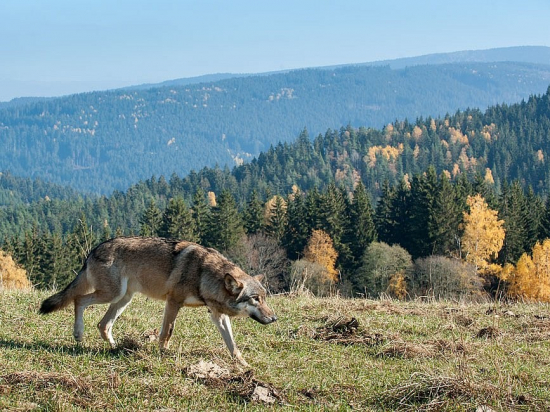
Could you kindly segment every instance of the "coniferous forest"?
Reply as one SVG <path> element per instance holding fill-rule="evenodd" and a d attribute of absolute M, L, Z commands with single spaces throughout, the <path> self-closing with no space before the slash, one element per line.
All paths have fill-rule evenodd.
<path fill-rule="evenodd" d="M 280 143 L 244 165 L 232 169 L 206 168 L 186 176 L 153 177 L 107 196 L 84 195 L 61 186 L 2 173 L 0 180 L 0 235 L 3 250 L 12 255 L 38 287 L 64 286 L 78 271 L 87 252 L 99 242 L 120 235 L 164 236 L 191 240 L 219 249 L 252 274 L 266 273 L 272 293 L 307 288 L 318 295 L 337 292 L 349 296 L 388 294 L 401 299 L 408 296 L 475 297 L 487 293 L 544 300 L 550 299 L 550 278 L 535 271 L 550 242 L 550 204 L 548 200 L 550 108 L 550 92 L 515 105 L 494 106 L 483 113 L 478 110 L 460 111 L 451 116 L 393 122 L 381 129 L 345 127 L 311 138 L 305 129 L 293 143 Z"/>
<path fill-rule="evenodd" d="M 18 176 L 40 178 L 90 193 L 109 194 L 114 190 L 124 190 L 139 180 L 174 172 L 183 176 L 198 168 L 239 164 L 269 150 L 270 145 L 292 141 L 304 127 L 314 136 L 340 126 L 381 128 L 394 121 L 393 130 L 357 132 L 350 140 L 358 154 L 372 145 L 381 146 L 378 152 L 374 148 L 369 156 L 375 157 L 377 153 L 393 156 L 390 152 L 379 151 L 389 145 L 400 151 L 398 142 L 409 133 L 417 140 L 420 152 L 433 152 L 439 168 L 447 159 L 447 151 L 438 146 L 443 139 L 449 144 L 453 162 L 457 162 L 465 141 L 456 131 L 494 134 L 489 121 L 483 131 L 478 123 L 481 114 L 471 113 L 473 120 L 468 124 L 467 116 L 434 131 L 428 121 L 420 120 L 418 125 L 424 134 L 420 140 L 415 125 L 396 121 L 424 116 L 440 116 L 473 107 L 483 109 L 502 102 L 516 102 L 547 89 L 550 77 L 550 65 L 510 62 L 486 63 L 465 63 L 415 66 L 395 69 L 385 66 L 354 66 L 330 69 L 307 69 L 269 75 L 227 79 L 208 83 L 86 93 L 51 99 L 23 99 L 0 109 L 0 165 Z M 415 147 L 404 143 L 403 163 L 404 172 L 416 165 L 419 172 L 429 160 L 424 153 L 414 154 Z M 495 143 L 491 141 L 481 146 L 470 145 L 477 160 Z M 477 139 L 469 133 L 467 139 Z M 468 150 L 463 156 L 472 157 Z"/>

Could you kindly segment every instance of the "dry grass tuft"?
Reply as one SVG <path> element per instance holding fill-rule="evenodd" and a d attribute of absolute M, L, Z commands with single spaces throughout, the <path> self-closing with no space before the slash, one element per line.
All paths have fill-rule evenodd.
<path fill-rule="evenodd" d="M 70 375 L 51 372 L 14 372 L 0 377 L 0 380 L 10 385 L 23 385 L 25 386 L 31 384 L 38 388 L 45 389 L 57 386 L 61 386 L 67 389 L 73 389 L 85 394 L 90 394 L 93 386 L 90 382 L 83 378 Z"/>
<path fill-rule="evenodd" d="M 475 400 L 482 399 L 484 403 L 494 399 L 498 399 L 500 392 L 497 387 L 490 385 L 483 387 L 474 384 L 468 380 L 455 377 L 443 376 L 434 376 L 423 373 L 414 373 L 409 380 L 398 386 L 386 391 L 383 395 L 383 401 L 389 405 L 399 406 L 397 410 L 414 410 L 433 411 L 443 409 L 445 404 L 450 400 L 458 401 L 460 403 L 469 403 Z"/>
<path fill-rule="evenodd" d="M 387 339 L 378 333 L 371 335 L 366 335 L 360 332 L 359 321 L 355 317 L 343 316 L 337 316 L 335 317 L 324 317 L 319 320 L 324 320 L 325 324 L 315 329 L 309 328 L 303 325 L 298 328 L 294 333 L 295 336 L 305 336 L 315 340 L 339 344 L 344 346 L 353 345 L 357 345 L 376 346 L 381 344 Z"/>
<path fill-rule="evenodd" d="M 496 327 L 490 326 L 489 327 L 483 328 L 477 332 L 476 337 L 478 338 L 493 339 L 497 338 L 502 334 Z"/>
<path fill-rule="evenodd" d="M 383 394 L 382 403 L 390 405 L 396 410 L 406 411 L 410 410 L 423 411 L 436 411 L 453 409 L 453 405 L 458 405 L 475 410 L 484 410 L 479 408 L 490 408 L 486 410 L 492 409 L 486 405 L 495 404 L 506 409 L 526 408 L 530 410 L 547 410 L 548 404 L 526 395 L 513 395 L 506 388 L 497 386 L 486 382 L 477 383 L 467 377 L 436 376 L 420 372 L 413 374 L 409 380 L 398 386 L 388 390 Z"/>
<path fill-rule="evenodd" d="M 419 344 L 410 342 L 400 341 L 394 341 L 384 346 L 377 354 L 380 357 L 411 359 L 420 357 L 423 358 L 432 357 L 436 355 L 437 351 L 434 345 Z"/>

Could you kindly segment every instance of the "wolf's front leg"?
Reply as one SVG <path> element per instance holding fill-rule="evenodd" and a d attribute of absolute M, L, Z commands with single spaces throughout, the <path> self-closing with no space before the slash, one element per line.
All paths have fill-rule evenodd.
<path fill-rule="evenodd" d="M 211 313 L 211 318 L 213 322 L 216 326 L 220 332 L 227 347 L 232 356 L 238 360 L 244 367 L 249 367 L 249 364 L 245 361 L 235 343 L 233 335 L 229 316 L 212 310 Z"/>

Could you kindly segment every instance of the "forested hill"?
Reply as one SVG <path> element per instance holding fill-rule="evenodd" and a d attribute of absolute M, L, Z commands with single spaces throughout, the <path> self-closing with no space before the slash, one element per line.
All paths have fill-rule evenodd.
<path fill-rule="evenodd" d="M 336 69 L 310 69 L 270 75 L 227 79 L 215 82 L 183 86 L 170 86 L 143 90 L 99 92 L 80 94 L 0 109 L 0 166 L 15 175 L 40 178 L 51 182 L 69 185 L 80 190 L 98 193 L 109 193 L 114 189 L 124 190 L 134 182 L 155 175 L 187 174 L 190 170 L 215 165 L 232 165 L 268 149 L 271 144 L 292 141 L 305 128 L 314 136 L 330 128 L 337 129 L 344 125 L 380 128 L 396 119 L 410 119 L 411 123 L 421 116 L 440 116 L 470 107 L 484 108 L 503 102 L 518 102 L 532 94 L 544 92 L 550 82 L 550 65 L 506 62 L 502 63 L 466 63 L 411 67 L 394 70 L 389 67 L 347 67 Z M 405 162 L 403 170 L 409 170 L 409 164 Z M 471 149 L 464 154 L 471 158 Z M 409 159 L 406 151 L 401 158 Z"/>
<path fill-rule="evenodd" d="M 225 188 L 232 194 L 242 210 L 249 201 L 254 190 L 261 199 L 266 200 L 276 194 L 284 196 L 291 194 L 297 186 L 301 191 L 325 190 L 331 182 L 351 193 L 358 181 L 363 181 L 374 202 L 382 195 L 384 181 L 394 186 L 402 181 L 411 182 L 415 175 L 422 174 L 432 165 L 437 175 L 445 174 L 452 181 L 465 180 L 482 182 L 498 194 L 505 182 L 518 181 L 526 191 L 531 186 L 536 193 L 546 197 L 550 191 L 550 87 L 544 95 L 536 95 L 519 104 L 494 106 L 484 112 L 474 109 L 439 118 L 420 118 L 415 122 L 395 121 L 381 129 L 344 127 L 312 137 L 304 130 L 294 142 L 277 144 L 247 164 L 233 168 L 205 168 L 187 175 L 154 176 L 133 185 L 124 192 L 117 191 L 107 197 L 80 196 L 71 190 L 64 191 L 58 186 L 4 174 L 0 177 L 0 193 L 3 200 L 0 209 L 0 239 L 24 233 L 34 227 L 45 231 L 68 230 L 83 213 L 95 228 L 100 228 L 106 221 L 112 229 L 119 228 L 126 233 L 139 233 L 140 218 L 152 199 L 162 209 L 171 198 L 182 197 L 189 206 L 193 204 L 195 195 L 199 190 L 220 194 Z"/>
<path fill-rule="evenodd" d="M 252 191 L 268 194 L 289 194 L 295 184 L 302 190 L 325 187 L 330 181 L 351 190 L 358 181 L 362 180 L 374 200 L 379 196 L 384 180 L 395 185 L 403 179 L 407 180 L 433 166 L 437 174 L 445 173 L 452 181 L 463 175 L 470 180 L 478 178 L 490 184 L 498 194 L 504 182 L 519 181 L 524 188 L 532 187 L 535 192 L 546 195 L 550 192 L 550 86 L 545 94 L 533 96 L 519 104 L 493 106 L 484 112 L 472 109 L 438 118 L 419 118 L 415 122 L 395 121 L 381 129 L 344 127 L 318 135 L 312 140 L 305 130 L 294 143 L 279 143 L 252 161 L 234 169 L 205 168 L 197 173 L 192 173 L 182 180 L 173 175 L 171 182 L 185 192 L 191 193 L 199 187 L 218 193 L 227 188 L 243 203 Z"/>

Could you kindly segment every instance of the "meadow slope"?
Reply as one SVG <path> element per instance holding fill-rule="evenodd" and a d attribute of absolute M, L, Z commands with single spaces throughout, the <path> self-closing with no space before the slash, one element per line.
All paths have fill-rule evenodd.
<path fill-rule="evenodd" d="M 237 343 L 253 369 L 244 370 L 232 362 L 220 336 L 211 322 L 205 309 L 185 309 L 180 312 L 170 351 L 160 354 L 156 341 L 163 311 L 163 303 L 137 297 L 114 328 L 114 334 L 120 343 L 120 350 L 110 350 L 100 338 L 95 326 L 106 309 L 105 305 L 87 309 L 85 342 L 78 346 L 72 339 L 72 311 L 66 310 L 44 317 L 36 313 L 40 303 L 48 294 L 40 291 L 20 292 L 3 291 L 0 298 L 0 410 L 148 410 L 159 411 L 194 410 L 263 410 L 267 405 L 276 410 L 477 410 L 548 410 L 550 406 L 550 306 L 546 304 L 470 304 L 459 302 L 405 302 L 374 300 L 277 296 L 269 299 L 280 320 L 273 325 L 263 326 L 249 319 L 233 321 Z"/>

